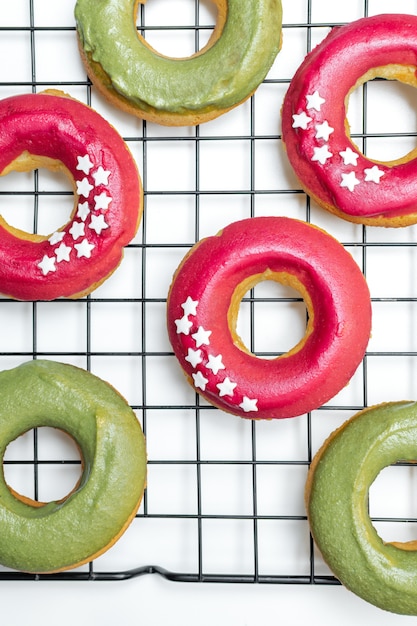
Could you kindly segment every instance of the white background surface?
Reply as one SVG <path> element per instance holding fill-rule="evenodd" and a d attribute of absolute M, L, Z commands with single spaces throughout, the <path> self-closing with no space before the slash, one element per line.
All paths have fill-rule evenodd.
<path fill-rule="evenodd" d="M 290 169 L 280 141 L 280 108 L 288 82 L 309 48 L 324 37 L 331 23 L 341 23 L 363 17 L 366 3 L 368 14 L 392 11 L 417 14 L 417 1 L 353 0 L 347 4 L 322 0 L 283 0 L 284 44 L 275 64 L 253 99 L 230 113 L 197 129 L 171 129 L 143 123 L 112 108 L 88 88 L 76 45 L 72 0 L 18 0 L 0 5 L 0 35 L 0 79 L 0 97 L 57 86 L 92 106 L 110 121 L 127 140 L 141 172 L 146 196 L 144 220 L 118 271 L 86 301 L 41 303 L 0 302 L 0 367 L 5 370 L 36 355 L 84 366 L 113 384 L 127 398 L 146 427 L 149 461 L 149 491 L 138 517 L 118 544 L 94 564 L 95 571 L 120 571 L 153 563 L 180 572 L 252 576 L 254 568 L 252 466 L 256 458 L 257 552 L 260 576 L 308 576 L 310 569 L 309 533 L 302 502 L 308 456 L 307 429 L 311 424 L 313 454 L 328 433 L 364 405 L 416 397 L 416 249 L 416 229 L 364 229 L 324 213 L 313 204 L 307 214 L 307 201 Z M 347 387 L 323 409 L 295 419 L 256 425 L 211 409 L 203 401 L 196 421 L 196 400 L 171 355 L 165 329 L 165 300 L 172 274 L 186 251 L 197 239 L 214 234 L 227 223 L 252 215 L 285 215 L 310 220 L 340 239 L 365 271 L 373 301 L 373 331 L 366 360 Z M 122 582 L 0 581 L 1 618 L 8 624 L 108 624 L 235 625 L 274 624 L 324 626 L 350 623 L 387 625 L 415 623 L 416 618 L 390 615 L 363 602 L 338 585 L 173 583 L 153 574 Z M 413 90 L 395 84 L 373 83 L 368 90 L 367 131 L 371 134 L 396 133 L 397 139 L 367 138 L 367 152 L 372 158 L 393 159 L 415 147 L 417 98 Z M 288 349 L 302 336 L 305 309 L 301 302 L 268 303 L 264 298 L 293 297 L 293 293 L 263 284 L 255 292 L 265 300 L 255 305 L 255 351 L 276 352 Z M 54 432 L 39 432 L 39 497 L 46 500 L 64 496 L 78 478 L 77 464 L 51 465 L 50 460 L 79 458 L 71 442 Z M 409 467 L 386 470 L 376 482 L 371 495 L 372 515 L 416 519 L 415 475 Z M 12 173 L 0 180 L 0 211 L 10 224 L 32 230 L 34 176 Z M 73 205 L 68 182 L 43 171 L 39 172 L 40 232 L 47 234 L 67 221 Z M 195 25 L 195 0 L 147 0 L 145 26 Z M 194 30 L 155 30 L 147 38 L 162 52 L 180 56 L 194 51 Z M 6 478 L 20 491 L 33 497 L 33 468 L 28 464 L 5 465 Z M 9 447 L 7 461 L 29 460 L 34 457 L 32 432 Z M 388 522 L 379 526 L 384 538 L 416 538 L 415 524 Z M 353 136 L 363 132 L 362 93 L 353 93 L 349 112 Z M 211 25 L 215 15 L 209 2 L 200 2 L 200 25 Z M 250 310 L 244 303 L 241 312 L 241 335 L 249 342 Z M 201 460 L 201 511 L 197 504 L 196 460 Z M 198 563 L 198 515 L 202 516 L 202 563 Z M 330 574 L 315 553 L 315 574 Z M 201 30 L 200 45 L 206 41 L 211 28 Z M 200 438 L 200 458 L 196 452 L 197 430 Z"/>

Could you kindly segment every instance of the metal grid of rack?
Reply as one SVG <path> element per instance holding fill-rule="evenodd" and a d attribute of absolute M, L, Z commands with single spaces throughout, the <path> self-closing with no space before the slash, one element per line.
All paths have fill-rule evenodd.
<path fill-rule="evenodd" d="M 148 486 L 141 508 L 127 532 L 109 552 L 87 566 L 54 576 L 33 576 L 0 568 L 0 579 L 119 580 L 153 572 L 178 581 L 338 584 L 313 547 L 303 505 L 303 488 L 310 460 L 326 435 L 358 410 L 381 401 L 415 397 L 417 342 L 414 331 L 417 300 L 415 273 L 417 258 L 415 227 L 400 230 L 363 228 L 324 213 L 302 192 L 287 163 L 280 136 L 280 107 L 289 81 L 304 56 L 335 25 L 391 9 L 388 2 L 359 0 L 342 7 L 319 0 L 284 1 L 284 46 L 267 78 L 250 100 L 222 118 L 196 128 L 167 128 L 141 122 L 113 109 L 96 93 L 87 79 L 78 56 L 72 0 L 17 0 L 0 7 L 0 52 L 12 61 L 0 66 L 0 97 L 52 88 L 62 90 L 95 108 L 119 130 L 136 158 L 144 186 L 145 210 L 138 234 L 126 249 L 124 261 L 114 275 L 90 296 L 81 299 L 23 303 L 4 298 L 0 300 L 0 369 L 7 369 L 33 358 L 52 359 L 84 367 L 114 385 L 133 407 L 148 439 Z M 186 383 L 169 346 L 165 326 L 165 302 L 172 274 L 183 256 L 196 241 L 235 220 L 257 215 L 287 215 L 315 223 L 334 235 L 351 253 L 367 277 L 373 304 L 373 334 L 364 360 L 349 385 L 329 403 L 310 414 L 287 420 L 254 422 L 227 415 L 205 403 Z M 348 113 L 354 142 L 371 157 L 391 159 L 416 146 L 416 128 L 410 128 L 417 109 L 416 97 L 410 88 L 373 81 L 352 95 Z M 25 435 L 8 448 L 4 463 L 5 476 L 15 489 L 35 499 L 50 500 L 67 494 L 80 474 L 80 459 L 71 441 L 62 434 L 40 428 Z M 243 299 L 239 317 L 239 331 L 247 346 L 264 359 L 286 351 L 302 337 L 305 323 L 305 305 L 292 289 L 261 283 Z M 24 230 L 46 234 L 67 220 L 74 200 L 68 182 L 41 170 L 26 174 L 10 174 L 0 179 L 0 213 L 8 222 Z M 172 0 L 151 0 L 139 7 L 138 28 L 159 51 L 186 56 L 207 42 L 216 17 L 210 1 L 178 0 L 173 11 Z M 410 464 L 384 470 L 384 478 L 374 484 L 371 503 L 374 522 L 389 539 L 390 533 L 408 538 L 417 520 L 417 504 L 409 495 L 416 477 Z M 417 13 L 416 1 L 398 0 L 396 11 Z"/>

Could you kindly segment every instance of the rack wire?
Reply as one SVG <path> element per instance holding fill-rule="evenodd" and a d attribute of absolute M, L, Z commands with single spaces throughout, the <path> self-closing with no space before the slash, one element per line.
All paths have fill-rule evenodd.
<path fill-rule="evenodd" d="M 361 227 L 324 213 L 303 193 L 287 162 L 281 141 L 279 111 L 289 81 L 304 56 L 335 25 L 389 9 L 388 2 L 372 0 L 329 5 L 325 0 L 284 1 L 283 48 L 268 76 L 251 99 L 227 115 L 197 128 L 170 129 L 139 121 L 113 109 L 95 91 L 87 79 L 78 54 L 72 0 L 17 0 L 0 7 L 0 50 L 11 62 L 0 67 L 0 97 L 52 88 L 62 90 L 94 107 L 120 131 L 137 161 L 144 186 L 145 211 L 137 236 L 126 248 L 124 261 L 114 275 L 90 296 L 77 300 L 19 302 L 6 298 L 0 299 L 0 369 L 7 369 L 33 358 L 46 358 L 79 365 L 110 382 L 126 397 L 144 428 L 148 447 L 148 485 L 141 508 L 127 532 L 111 550 L 90 564 L 65 573 L 38 576 L 0 568 L 0 580 L 122 580 L 154 572 L 174 581 L 297 584 L 339 584 L 313 547 L 303 504 L 304 483 L 311 458 L 327 434 L 357 411 L 378 401 L 414 398 L 417 343 L 414 330 L 417 301 L 415 274 L 417 256 L 415 227 L 397 230 Z M 235 418 L 210 406 L 187 385 L 170 348 L 165 329 L 165 303 L 171 277 L 180 260 L 195 242 L 233 221 L 258 215 L 287 215 L 315 223 L 334 235 L 351 253 L 367 277 L 373 304 L 373 334 L 365 358 L 349 385 L 324 407 L 298 418 L 263 423 Z M 17 491 L 41 501 L 62 497 L 77 482 L 81 459 L 67 436 L 41 428 L 30 432 L 9 446 L 4 462 L 5 477 Z M 416 144 L 416 128 L 410 128 L 417 109 L 414 92 L 403 86 L 390 87 L 378 80 L 352 93 L 349 114 L 353 139 L 365 153 L 388 159 L 393 149 L 404 153 Z M 265 359 L 286 351 L 301 338 L 305 324 L 305 305 L 292 289 L 261 283 L 244 298 L 239 316 L 239 331 L 249 349 Z M 67 220 L 74 200 L 67 182 L 39 169 L 31 174 L 10 174 L 0 180 L 0 208 L 3 218 L 26 231 L 48 233 Z M 185 56 L 202 47 L 212 31 L 215 18 L 211 2 L 199 0 L 170 0 L 151 0 L 139 7 L 138 29 L 157 49 Z M 411 495 L 416 476 L 410 463 L 384 470 L 384 477 L 373 485 L 371 503 L 374 522 L 384 537 L 415 534 L 417 503 Z M 396 11 L 417 14 L 417 1 L 397 0 Z M 388 106 L 405 108 L 405 114 L 393 115 Z"/>

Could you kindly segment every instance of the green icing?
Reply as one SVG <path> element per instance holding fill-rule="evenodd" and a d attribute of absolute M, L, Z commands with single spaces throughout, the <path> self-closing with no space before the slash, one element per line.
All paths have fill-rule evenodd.
<path fill-rule="evenodd" d="M 308 505 L 309 520 L 314 538 L 328 565 L 343 584 L 359 596 L 382 609 L 401 614 L 417 615 L 417 551 L 403 549 L 391 544 L 384 543 L 375 530 L 368 513 L 369 487 L 383 468 L 400 460 L 417 460 L 417 403 L 398 402 L 380 405 L 361 412 L 345 424 L 321 451 L 313 475 Z"/>
<path fill-rule="evenodd" d="M 12 370 L 0 372 L 0 451 L 2 459 L 8 444 L 18 436 L 35 427 L 46 426 L 59 428 L 72 436 L 80 448 L 84 465 L 80 485 L 64 502 L 51 502 L 39 508 L 18 500 L 9 489 L 1 472 L 0 479 L 0 562 L 7 567 L 32 572 L 46 572 L 65 568 L 86 560 L 100 551 L 121 531 L 141 498 L 146 478 L 146 457 L 144 437 L 136 416 L 124 399 L 108 384 L 84 370 L 65 364 L 39 360 L 26 363 Z"/>
<path fill-rule="evenodd" d="M 165 58 L 147 47 L 138 35 L 135 20 L 135 0 L 78 0 L 75 9 L 77 28 L 82 46 L 95 62 L 99 63 L 110 78 L 113 88 L 127 99 L 145 109 L 150 107 L 171 113 L 194 112 L 214 108 L 223 109 L 236 105 L 251 94 L 266 76 L 280 48 L 281 42 L 282 10 L 280 0 L 229 0 L 226 21 L 220 37 L 212 47 L 202 54 L 186 59 L 175 59 Z"/>

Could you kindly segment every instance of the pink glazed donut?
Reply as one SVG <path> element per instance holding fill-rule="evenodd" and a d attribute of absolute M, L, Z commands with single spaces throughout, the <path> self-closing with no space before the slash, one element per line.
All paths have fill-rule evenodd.
<path fill-rule="evenodd" d="M 371 321 L 371 307 L 369 291 L 364 277 L 355 261 L 339 242 L 321 229 L 298 220 L 282 217 L 256 217 L 233 223 L 214 236 L 204 239 L 195 245 L 182 261 L 174 276 L 167 301 L 167 321 L 169 338 L 177 358 L 189 382 L 205 399 L 218 408 L 242 417 L 255 419 L 286 418 L 300 415 L 319 407 L 337 394 L 349 381 L 363 358 L 370 335 Z M 304 338 L 287 353 L 270 360 L 257 357 L 246 348 L 236 331 L 240 302 L 248 290 L 264 280 L 273 280 L 293 287 L 302 295 L 308 312 L 308 322 Z"/>
<path fill-rule="evenodd" d="M 349 96 L 352 91 L 367 81 L 377 77 L 399 81 L 417 87 L 416 69 L 417 61 L 417 16 L 394 14 L 363 18 L 344 26 L 334 28 L 323 42 L 310 52 L 295 74 L 285 97 L 282 110 L 282 136 L 289 160 L 304 190 L 323 208 L 349 221 L 369 225 L 393 227 L 406 226 L 417 222 L 417 148 L 399 160 L 387 162 L 370 160 L 351 142 L 346 115 Z"/>
<path fill-rule="evenodd" d="M 61 92 L 51 91 L 38 94 L 27 94 L 6 98 L 0 101 L 0 174 L 5 175 L 11 171 L 28 171 L 41 167 L 65 173 L 71 182 L 74 193 L 74 207 L 68 222 L 54 232 L 44 236 L 23 231 L 13 227 L 0 217 L 0 293 L 21 300 L 50 300 L 60 297 L 78 298 L 89 293 L 103 282 L 116 268 L 122 260 L 124 248 L 135 235 L 142 213 L 142 189 L 139 174 L 133 157 L 123 139 L 109 123 L 91 108 Z"/>

